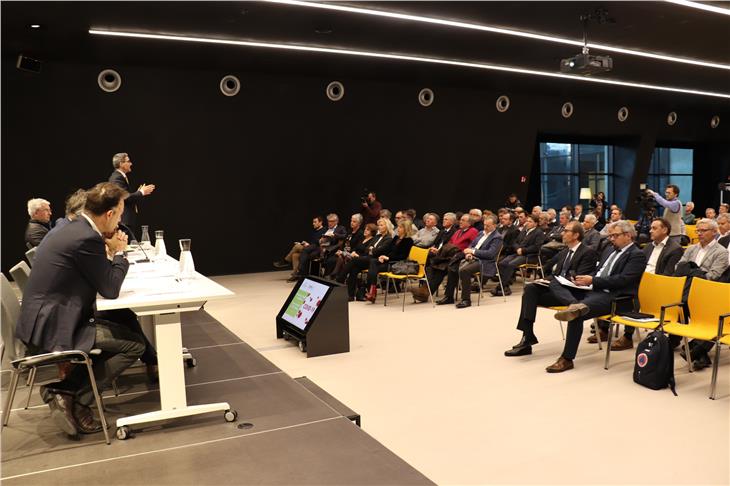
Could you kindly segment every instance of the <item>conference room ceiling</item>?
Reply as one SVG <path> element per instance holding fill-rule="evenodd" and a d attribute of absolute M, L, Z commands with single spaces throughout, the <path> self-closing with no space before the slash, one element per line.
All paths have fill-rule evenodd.
<path fill-rule="evenodd" d="M 514 88 L 537 92 L 553 92 L 598 95 L 615 90 L 634 98 L 678 99 L 727 110 L 730 100 L 652 91 L 453 66 L 446 66 L 391 59 L 378 59 L 274 49 L 97 36 L 88 33 L 88 28 L 246 40 L 362 50 L 519 67 L 558 73 L 560 59 L 579 53 L 579 47 L 505 35 L 411 21 L 265 2 L 2 2 L 2 50 L 4 59 L 14 58 L 21 53 L 45 61 L 102 65 L 108 67 L 135 65 L 187 69 L 209 69 L 236 74 L 250 72 L 324 75 L 337 79 L 360 77 L 389 81 L 414 81 L 448 86 Z M 613 22 L 589 25 L 589 41 L 632 49 L 730 65 L 730 16 L 659 2 L 337 2 L 341 4 L 495 26 L 580 40 L 582 36 L 581 15 L 604 6 Z M 599 76 L 604 78 L 730 94 L 730 71 L 644 58 L 612 52 L 614 71 Z M 730 2 L 712 2 L 724 8 L 730 8 Z M 40 24 L 40 29 L 31 29 L 30 24 Z M 607 54 L 594 48 L 592 54 Z"/>

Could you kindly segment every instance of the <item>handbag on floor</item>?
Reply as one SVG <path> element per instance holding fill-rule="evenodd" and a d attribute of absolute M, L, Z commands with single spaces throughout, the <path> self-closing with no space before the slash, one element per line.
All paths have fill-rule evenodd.
<path fill-rule="evenodd" d="M 419 270 L 419 265 L 417 261 L 411 260 L 400 260 L 402 261 L 397 261 L 392 265 L 390 270 L 393 274 L 400 275 L 417 275 Z"/>

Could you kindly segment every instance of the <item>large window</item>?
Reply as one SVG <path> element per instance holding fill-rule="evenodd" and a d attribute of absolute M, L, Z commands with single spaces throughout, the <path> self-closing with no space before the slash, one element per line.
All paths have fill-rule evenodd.
<path fill-rule="evenodd" d="M 662 195 L 667 184 L 674 184 L 678 186 L 680 190 L 680 199 L 684 202 L 692 200 L 693 158 L 693 149 L 673 148 L 667 148 L 657 147 L 653 154 L 647 180 L 647 186 Z"/>
<path fill-rule="evenodd" d="M 603 145 L 552 143 L 540 143 L 541 171 L 541 205 L 545 208 L 552 207 L 559 210 L 563 206 L 568 204 L 573 205 L 580 202 L 586 205 L 589 201 L 579 199 L 581 188 L 589 188 L 593 196 L 598 192 L 604 192 L 609 203 L 613 201 L 613 146 Z"/>

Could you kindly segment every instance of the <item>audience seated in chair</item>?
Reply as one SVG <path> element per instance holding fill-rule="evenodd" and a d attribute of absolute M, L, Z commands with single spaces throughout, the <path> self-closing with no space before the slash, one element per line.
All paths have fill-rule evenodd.
<path fill-rule="evenodd" d="M 378 255 L 373 255 L 369 262 L 367 281 L 369 290 L 364 299 L 374 303 L 377 295 L 377 289 L 378 273 L 388 271 L 391 264 L 397 261 L 406 260 L 413 245 L 413 224 L 408 218 L 398 223 L 396 230 L 396 235 L 393 239 L 388 252 L 382 253 Z"/>
<path fill-rule="evenodd" d="M 511 349 L 506 351 L 505 355 L 509 357 L 528 355 L 532 353 L 532 345 L 537 344 L 538 340 L 534 332 L 534 325 L 537 307 L 544 307 L 568 305 L 572 302 L 572 297 L 567 299 L 563 291 L 553 292 L 560 284 L 553 278 L 558 275 L 569 279 L 577 275 L 592 275 L 595 271 L 598 257 L 594 250 L 583 244 L 584 231 L 581 224 L 576 221 L 568 222 L 561 238 L 566 247 L 545 264 L 546 277 L 550 282 L 548 286 L 540 283 L 530 283 L 525 285 L 517 327 L 523 334 L 521 340 Z"/>
<path fill-rule="evenodd" d="M 439 235 L 440 231 L 437 226 L 438 222 L 438 215 L 434 213 L 426 213 L 424 216 L 424 227 L 418 230 L 418 231 L 413 238 L 414 246 L 421 248 L 431 248 Z"/>
<path fill-rule="evenodd" d="M 393 225 L 388 219 L 382 218 L 377 222 L 377 233 L 371 240 L 367 242 L 366 253 L 359 252 L 346 262 L 342 270 L 337 277 L 337 281 L 343 283 L 347 280 L 348 296 L 350 300 L 355 300 L 357 279 L 358 275 L 361 271 L 369 269 L 371 260 L 376 259 L 381 255 L 389 254 L 393 243 Z"/>
<path fill-rule="evenodd" d="M 58 218 L 49 233 L 52 234 L 67 224 L 79 217 L 83 211 L 86 199 L 86 191 L 82 189 L 79 189 L 68 196 L 65 203 L 65 218 Z"/>
<path fill-rule="evenodd" d="M 296 280 L 295 274 L 296 274 L 300 264 L 300 258 L 304 249 L 310 246 L 317 246 L 321 237 L 326 231 L 323 225 L 323 218 L 320 216 L 315 216 L 312 221 L 313 230 L 308 239 L 296 242 L 294 244 L 288 254 L 283 259 L 273 263 L 274 267 L 279 269 L 286 268 L 291 265 L 293 270 L 292 275 L 289 280 L 293 281 Z"/>
<path fill-rule="evenodd" d="M 363 217 L 359 212 L 351 216 L 350 229 L 345 238 L 341 246 L 333 251 L 328 251 L 324 258 L 324 277 L 334 277 L 341 270 L 343 262 L 343 258 L 349 258 L 349 256 L 363 240 L 364 236 Z M 376 230 L 371 233 L 371 236 L 375 234 Z M 373 223 L 373 228 L 378 228 Z"/>
<path fill-rule="evenodd" d="M 515 272 L 519 266 L 529 261 L 536 262 L 538 257 L 540 248 L 544 240 L 544 233 L 537 227 L 538 223 L 538 218 L 532 215 L 526 217 L 524 230 L 518 236 L 513 246 L 514 253 L 501 259 L 499 263 L 499 270 L 504 286 L 504 294 L 511 295 L 510 285 Z M 501 289 L 495 288 L 492 292 L 492 296 L 502 296 Z"/>
<path fill-rule="evenodd" d="M 299 267 L 293 275 L 287 281 L 295 281 L 299 278 L 308 274 L 311 260 L 321 257 L 320 261 L 324 261 L 329 253 L 333 253 L 340 249 L 347 235 L 347 231 L 343 226 L 339 225 L 339 218 L 337 214 L 331 213 L 327 215 L 327 227 L 324 233 L 319 239 L 317 245 L 309 245 L 302 250 L 300 258 Z"/>
<path fill-rule="evenodd" d="M 27 201 L 27 209 L 30 219 L 27 225 L 25 233 L 25 239 L 26 247 L 30 249 L 38 246 L 51 228 L 50 223 L 52 214 L 50 204 L 46 199 L 36 198 Z"/>
<path fill-rule="evenodd" d="M 478 234 L 477 230 L 471 226 L 471 217 L 467 214 L 463 214 L 459 221 L 459 227 L 455 231 L 449 241 L 445 243 L 434 253 L 430 257 L 429 262 L 426 268 L 426 274 L 430 288 L 435 293 L 448 273 L 450 264 L 458 265 L 459 261 L 464 257 L 463 251 L 471 244 Z"/>
<path fill-rule="evenodd" d="M 622 220 L 622 213 L 621 209 L 616 207 L 616 208 L 611 209 L 610 215 L 609 222 L 610 223 L 616 222 Z M 604 237 L 608 235 L 608 225 L 607 223 L 599 233 Z"/>
<path fill-rule="evenodd" d="M 484 219 L 484 228 L 471 243 L 468 248 L 464 249 L 460 259 L 452 258 L 448 266 L 448 279 L 444 298 L 438 301 L 437 305 L 451 304 L 455 302 L 454 295 L 458 282 L 461 281 L 461 300 L 455 307 L 460 308 L 470 307 L 471 278 L 480 271 L 483 281 L 496 275 L 496 258 L 502 246 L 502 235 L 497 230 L 497 219 L 493 214 Z"/>
<path fill-rule="evenodd" d="M 688 277 L 683 300 L 686 302 L 692 278 L 703 278 L 709 280 L 718 281 L 729 266 L 728 250 L 720 244 L 715 238 L 718 232 L 718 225 L 716 220 L 705 218 L 697 222 L 696 229 L 699 242 L 688 247 L 679 261 L 675 273 L 679 275 L 687 275 Z M 701 369 L 712 364 L 708 353 L 715 344 L 711 341 L 690 340 L 691 357 L 694 369 Z M 672 343 L 676 345 L 679 341 L 675 338 Z M 687 359 L 683 351 L 682 358 Z"/>
<path fill-rule="evenodd" d="M 571 220 L 571 215 L 567 212 L 561 212 L 559 218 L 558 224 L 546 234 L 545 241 L 540 250 L 540 254 L 542 261 L 548 261 L 566 246 L 562 242 L 562 234 L 566 226 Z"/>
<path fill-rule="evenodd" d="M 597 217 L 593 214 L 587 214 L 583 220 L 584 237 L 582 243 L 597 252 L 602 238 L 599 232 L 595 228 L 597 221 Z"/>

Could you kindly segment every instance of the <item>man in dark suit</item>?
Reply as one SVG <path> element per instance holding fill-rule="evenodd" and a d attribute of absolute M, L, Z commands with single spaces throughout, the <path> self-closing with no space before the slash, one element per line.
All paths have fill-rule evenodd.
<path fill-rule="evenodd" d="M 595 277 L 591 275 L 577 275 L 573 281 L 580 286 L 592 286 L 592 290 L 586 292 L 563 287 L 559 289 L 570 304 L 567 309 L 556 313 L 555 318 L 561 321 L 568 321 L 565 346 L 562 354 L 554 364 L 545 369 L 550 373 L 558 373 L 574 368 L 573 361 L 577 352 L 583 330 L 583 322 L 588 319 L 592 319 L 610 313 L 612 301 L 621 296 L 637 296 L 638 287 L 647 263 L 645 255 L 634 243 L 636 236 L 636 230 L 628 221 L 620 220 L 608 225 L 608 236 L 614 248 L 605 252 L 599 264 Z"/>
<path fill-rule="evenodd" d="M 123 212 L 126 191 L 111 183 L 101 183 L 87 192 L 85 210 L 79 217 L 48 237 L 37 255 L 31 275 L 24 293 L 20 316 L 16 330 L 16 337 L 26 344 L 32 352 L 44 352 L 101 349 L 102 355 L 94 358 L 94 371 L 99 388 L 106 386 L 125 369 L 144 354 L 145 344 L 137 323 L 135 327 L 126 323 L 113 322 L 95 317 L 94 310 L 97 293 L 106 298 L 117 298 L 129 266 L 123 252 L 127 242 L 127 236 L 116 228 Z M 54 421 L 69 435 L 98 432 L 101 428 L 88 407 L 94 402 L 94 396 L 85 366 L 75 366 L 70 374 L 62 381 L 42 388 L 41 393 L 45 402 L 49 404 Z"/>
<path fill-rule="evenodd" d="M 339 225 L 339 218 L 337 214 L 332 213 L 327 215 L 327 228 L 319 239 L 318 244 L 309 246 L 303 249 L 300 258 L 299 266 L 287 281 L 295 281 L 299 278 L 308 274 L 309 268 L 309 262 L 314 258 L 321 256 L 326 257 L 326 253 L 333 253 L 342 247 L 343 242 L 347 237 L 347 231 L 343 226 Z"/>
<path fill-rule="evenodd" d="M 525 230 L 519 234 L 513 246 L 514 253 L 501 259 L 499 266 L 500 275 L 504 284 L 504 293 L 511 296 L 511 290 L 509 286 L 513 276 L 518 266 L 529 261 L 537 262 L 540 248 L 544 241 L 544 233 L 537 226 L 539 222 L 539 217 L 532 215 L 528 215 L 525 220 Z M 497 288 L 491 292 L 493 296 L 497 296 L 501 295 L 501 289 Z"/>
<path fill-rule="evenodd" d="M 25 241 L 27 249 L 31 249 L 38 246 L 51 229 L 50 223 L 52 214 L 50 204 L 47 200 L 39 198 L 35 198 L 28 201 L 27 206 L 28 213 L 30 217 L 25 233 Z"/>
<path fill-rule="evenodd" d="M 461 280 L 461 301 L 455 305 L 458 309 L 471 306 L 470 294 L 471 288 L 471 279 L 477 272 L 481 272 L 482 279 L 486 280 L 496 275 L 496 258 L 502 245 L 502 235 L 496 230 L 497 222 L 496 216 L 490 215 L 483 219 L 484 228 L 467 248 L 463 250 L 464 258 L 457 264 L 449 266 L 447 285 L 444 298 L 436 303 L 440 305 L 454 303 L 454 295 L 458 281 Z"/>
<path fill-rule="evenodd" d="M 514 225 L 514 214 L 505 210 L 499 214 L 499 219 L 500 223 L 497 230 L 503 237 L 503 246 L 502 255 L 505 256 L 512 253 L 514 243 L 520 232 Z"/>
<path fill-rule="evenodd" d="M 668 238 L 672 228 L 670 224 L 665 218 L 655 218 L 650 225 L 650 234 L 651 242 L 646 245 L 642 250 L 647 260 L 645 272 L 660 275 L 670 276 L 674 275 L 675 268 L 683 253 L 683 249 L 676 240 Z M 624 335 L 611 344 L 611 350 L 618 351 L 633 348 L 633 340 L 634 326 L 625 326 L 624 331 Z M 606 333 L 607 328 L 602 331 Z"/>
<path fill-rule="evenodd" d="M 539 343 L 533 330 L 537 307 L 542 306 L 546 307 L 570 304 L 571 300 L 566 300 L 562 292 L 553 292 L 552 287 L 560 283 L 553 284 L 554 276 L 560 275 L 566 278 L 570 278 L 575 275 L 588 275 L 594 273 L 598 256 L 595 251 L 582 243 L 584 232 L 581 224 L 575 220 L 567 223 L 562 234 L 562 241 L 567 246 L 551 259 L 545 266 L 545 272 L 551 282 L 549 286 L 536 283 L 526 285 L 523 293 L 521 311 L 517 327 L 523 334 L 519 343 L 509 350 L 505 351 L 505 356 L 512 357 L 532 354 L 532 345 Z"/>
<path fill-rule="evenodd" d="M 129 194 L 124 202 L 124 212 L 121 219 L 122 223 L 135 230 L 136 215 L 139 211 L 139 207 L 141 202 L 144 197 L 150 195 L 155 189 L 155 184 L 142 184 L 137 191 L 132 191 L 129 181 L 128 176 L 132 169 L 132 162 L 127 153 L 118 153 L 113 156 L 113 165 L 114 169 L 108 180 L 113 183 L 118 185 Z"/>

